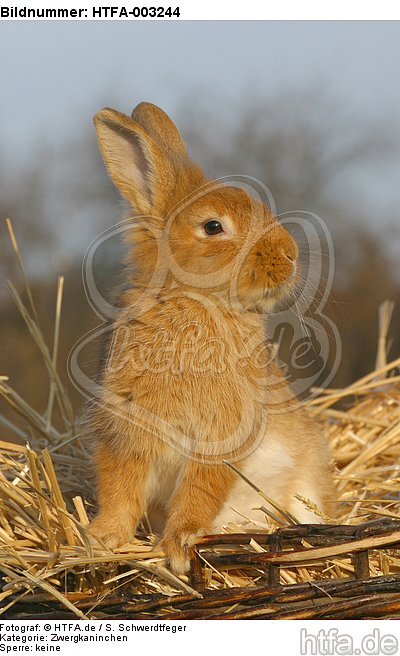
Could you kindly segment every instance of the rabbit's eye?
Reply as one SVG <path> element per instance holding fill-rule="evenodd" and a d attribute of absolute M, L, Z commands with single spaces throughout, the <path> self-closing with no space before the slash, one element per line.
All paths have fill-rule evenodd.
<path fill-rule="evenodd" d="M 212 236 L 223 232 L 223 228 L 220 222 L 216 220 L 211 220 L 207 222 L 206 222 L 203 227 L 206 234 Z"/>

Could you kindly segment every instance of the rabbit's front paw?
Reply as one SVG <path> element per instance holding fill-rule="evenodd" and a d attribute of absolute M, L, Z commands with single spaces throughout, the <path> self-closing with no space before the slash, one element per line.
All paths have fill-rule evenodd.
<path fill-rule="evenodd" d="M 168 564 L 173 573 L 179 576 L 188 573 L 190 565 L 189 550 L 204 533 L 201 529 L 196 532 L 188 530 L 183 530 L 175 533 L 169 533 L 164 536 L 161 543 L 161 547 L 164 551 L 167 559 Z"/>
<path fill-rule="evenodd" d="M 128 542 L 133 536 L 133 532 L 127 530 L 126 526 L 118 525 L 115 521 L 111 522 L 102 517 L 98 516 L 88 525 L 88 534 L 90 542 L 94 546 L 104 546 L 110 549 L 114 549 Z"/>

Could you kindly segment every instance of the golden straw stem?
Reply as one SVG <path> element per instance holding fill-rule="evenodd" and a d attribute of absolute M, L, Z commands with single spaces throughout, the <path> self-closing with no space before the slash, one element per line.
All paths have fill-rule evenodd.
<path fill-rule="evenodd" d="M 56 507 L 59 519 L 64 531 L 67 541 L 70 546 L 75 546 L 76 542 L 71 522 L 69 520 L 66 505 L 59 486 L 50 455 L 47 449 L 42 452 L 44 464 L 51 484 L 51 491 L 56 502 Z"/>

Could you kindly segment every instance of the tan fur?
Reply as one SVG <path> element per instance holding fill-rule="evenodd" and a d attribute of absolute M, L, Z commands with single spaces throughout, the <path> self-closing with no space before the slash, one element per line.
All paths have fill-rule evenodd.
<path fill-rule="evenodd" d="M 102 399 L 88 412 L 96 442 L 99 512 L 91 526 L 92 533 L 112 547 L 132 539 L 145 510 L 156 530 L 162 532 L 162 543 L 173 571 L 181 574 L 187 570 L 187 549 L 202 533 L 220 529 L 223 522 L 239 519 L 238 512 L 256 521 L 263 516 L 253 508 L 262 502 L 222 461 L 233 461 L 264 491 L 304 521 L 321 521 L 293 496 L 297 494 L 310 499 L 325 513 L 333 512 L 333 488 L 326 444 L 315 422 L 301 409 L 296 408 L 283 376 L 274 363 L 271 349 L 266 341 L 263 314 L 295 287 L 297 272 L 297 246 L 291 237 L 263 205 L 244 190 L 207 181 L 200 168 L 189 159 L 177 128 L 159 108 L 142 102 L 129 117 L 107 108 L 96 114 L 95 121 L 100 147 L 110 176 L 130 205 L 128 215 L 137 217 L 127 237 L 129 289 L 123 294 L 121 314 L 115 323 L 109 357 L 102 376 Z M 224 224 L 224 234 L 206 236 L 203 225 L 213 218 Z"/>

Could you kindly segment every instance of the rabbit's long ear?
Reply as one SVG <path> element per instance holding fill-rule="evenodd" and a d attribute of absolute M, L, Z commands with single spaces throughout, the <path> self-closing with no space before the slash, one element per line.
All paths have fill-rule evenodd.
<path fill-rule="evenodd" d="M 167 196 L 174 183 L 174 169 L 168 155 L 138 122 L 121 113 L 111 109 L 103 109 L 95 115 L 94 120 L 99 144 L 102 155 L 111 178 L 121 193 L 135 208 L 138 213 L 143 214 L 160 213 L 164 210 Z"/>
<path fill-rule="evenodd" d="M 186 147 L 176 126 L 166 113 L 158 107 L 150 103 L 142 102 L 132 112 L 132 118 L 144 127 L 154 140 L 158 142 L 161 146 L 169 152 L 182 157 L 187 157 Z"/>

